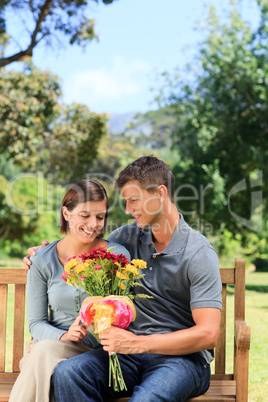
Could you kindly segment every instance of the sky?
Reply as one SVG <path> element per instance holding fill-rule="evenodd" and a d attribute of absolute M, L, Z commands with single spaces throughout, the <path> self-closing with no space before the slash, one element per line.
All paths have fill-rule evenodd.
<path fill-rule="evenodd" d="M 197 53 L 197 44 L 205 33 L 199 32 L 195 29 L 197 21 L 204 22 L 207 12 L 204 4 L 212 4 L 221 9 L 228 4 L 228 0 L 153 0 L 116 0 L 109 5 L 91 3 L 88 15 L 95 20 L 96 31 L 101 40 L 89 43 L 85 50 L 75 46 L 66 45 L 60 49 L 56 47 L 50 49 L 40 44 L 34 51 L 33 61 L 37 67 L 43 70 L 48 70 L 62 78 L 63 102 L 70 103 L 74 101 L 87 105 L 94 112 L 105 112 L 113 115 L 131 112 L 145 112 L 156 107 L 154 100 L 155 92 L 151 89 L 157 87 L 159 80 L 158 74 L 164 71 L 173 72 L 176 67 L 182 67 Z M 258 16 L 254 0 L 239 0 L 240 8 L 244 18 L 255 26 Z M 10 20 L 10 28 L 15 29 L 16 23 L 14 16 Z M 14 63 L 9 67 L 14 69 Z"/>

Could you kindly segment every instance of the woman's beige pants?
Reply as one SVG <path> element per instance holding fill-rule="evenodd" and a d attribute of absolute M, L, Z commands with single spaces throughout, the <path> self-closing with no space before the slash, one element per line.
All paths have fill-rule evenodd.
<path fill-rule="evenodd" d="M 20 362 L 20 369 L 21 371 L 13 387 L 9 401 L 10 402 L 50 402 L 54 401 L 53 391 L 51 388 L 51 378 L 57 365 L 61 362 L 69 358 L 90 350 L 89 348 L 80 343 L 62 340 L 48 339 L 35 343 L 29 354 L 28 352 L 33 342 L 30 343 L 26 348 L 24 356 Z"/>

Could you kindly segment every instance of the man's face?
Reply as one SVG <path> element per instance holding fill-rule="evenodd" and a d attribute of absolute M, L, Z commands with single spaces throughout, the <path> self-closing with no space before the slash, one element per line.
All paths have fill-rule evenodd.
<path fill-rule="evenodd" d="M 126 214 L 130 214 L 134 219 L 139 227 L 151 226 L 157 223 L 161 215 L 162 205 L 160 199 L 160 195 L 158 189 L 153 192 L 149 192 L 145 189 L 143 189 L 137 181 L 130 181 L 124 185 L 121 190 L 123 198 L 126 203 L 125 212 Z"/>

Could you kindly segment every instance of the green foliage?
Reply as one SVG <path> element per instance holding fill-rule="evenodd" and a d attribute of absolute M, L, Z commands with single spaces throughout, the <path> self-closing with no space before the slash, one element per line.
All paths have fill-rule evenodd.
<path fill-rule="evenodd" d="M 44 134 L 49 128 L 50 124 L 58 117 L 60 112 L 59 99 L 61 95 L 61 91 L 58 78 L 49 72 L 43 72 L 32 65 L 28 63 L 22 73 L 10 71 L 3 69 L 0 70 L 0 153 L 7 151 L 9 157 L 22 166 L 27 165 L 33 165 L 35 161 L 35 147 L 42 142 Z"/>
<path fill-rule="evenodd" d="M 170 147 L 172 142 L 171 138 L 171 134 L 174 130 L 176 122 L 176 117 L 173 110 L 172 106 L 168 107 L 165 107 L 155 111 L 150 111 L 144 114 L 137 114 L 132 122 L 128 126 L 126 132 L 130 138 L 134 131 L 134 136 L 135 146 L 143 148 L 152 149 L 156 149 Z"/>
<path fill-rule="evenodd" d="M 3 176 L 0 176 L 0 243 L 1 255 L 6 255 L 22 257 L 29 246 L 39 243 L 44 239 L 48 239 L 52 241 L 59 238 L 59 209 L 63 195 L 65 191 L 63 187 L 50 184 L 46 178 L 41 174 L 26 174 L 20 172 L 8 180 Z"/>
<path fill-rule="evenodd" d="M 20 189 L 24 191 L 20 192 L 17 188 L 12 195 L 9 193 L 7 188 L 8 184 L 7 180 L 2 176 L 0 176 L 0 229 L 0 238 L 4 239 L 9 239 L 12 243 L 16 238 L 20 238 L 23 234 L 36 229 L 37 221 L 37 216 L 21 213 L 30 209 L 33 207 L 34 200 L 31 195 L 25 193 L 25 185 Z M 14 213 L 11 204 L 13 204 L 13 199 L 10 197 L 14 197 L 16 200 L 16 205 Z M 7 199 L 6 195 L 9 195 L 9 200 Z"/>
<path fill-rule="evenodd" d="M 87 12 L 93 0 L 63 0 L 59 1 L 47 0 L 27 0 L 23 1 L 19 0 L 1 0 L 0 11 L 0 40 L 1 52 L 3 56 L 0 60 L 0 68 L 13 62 L 22 60 L 23 58 L 32 56 L 33 50 L 41 41 L 45 42 L 48 47 L 56 43 L 58 47 L 64 38 L 67 38 L 72 46 L 74 44 L 84 47 L 92 40 L 98 38 L 95 32 L 95 21 L 87 17 Z M 6 14 L 16 15 L 22 26 L 27 37 L 27 45 L 24 44 L 23 38 L 19 37 L 13 37 L 7 31 Z M 13 55 L 5 57 L 5 49 L 10 42 L 18 50 Z M 103 4 L 110 4 L 114 0 L 103 0 Z M 27 29 L 26 26 L 24 21 L 27 21 Z M 94 0 L 95 3 L 100 0 Z"/>
<path fill-rule="evenodd" d="M 44 72 L 34 67 L 31 63 L 26 63 L 24 73 L 2 70 L 0 72 L 0 154 L 5 153 L 6 157 L 12 158 L 13 162 L 25 169 L 38 170 L 54 175 L 54 180 L 69 184 L 71 180 L 77 180 L 83 177 L 97 155 L 97 149 L 101 139 L 106 133 L 106 116 L 91 112 L 87 106 L 78 104 L 66 105 L 60 105 L 61 90 L 58 78 L 49 72 Z"/>
<path fill-rule="evenodd" d="M 20 167 L 15 165 L 12 159 L 10 159 L 8 154 L 7 152 L 4 152 L 0 153 L 0 175 L 4 176 L 7 180 L 11 179 L 14 176 L 20 173 L 21 172 L 21 168 Z M 3 189 L 1 186 L 0 188 L 3 190 Z"/>
<path fill-rule="evenodd" d="M 49 135 L 45 134 L 43 142 L 38 149 L 39 158 L 37 162 L 37 169 L 53 176 L 53 180 L 57 182 L 67 183 L 81 179 L 89 172 L 89 168 L 98 155 L 98 150 L 101 140 L 107 134 L 107 117 L 90 111 L 87 106 L 79 104 L 73 104 L 71 105 L 64 105 L 61 109 L 61 114 L 51 129 Z"/>
<path fill-rule="evenodd" d="M 161 93 L 170 92 L 166 103 L 174 108 L 178 122 L 174 134 L 174 146 L 179 155 L 179 162 L 174 169 L 177 181 L 185 185 L 180 192 L 185 198 L 180 202 L 181 206 L 187 213 L 187 220 L 194 222 L 200 218 L 212 225 L 214 233 L 221 233 L 226 229 L 235 237 L 237 233 L 241 233 L 241 245 L 245 244 L 247 235 L 255 229 L 259 238 L 263 236 L 261 225 L 267 215 L 267 208 L 261 209 L 260 191 L 267 206 L 268 148 L 267 114 L 268 110 L 268 54 L 267 25 L 268 11 L 267 2 L 259 1 L 261 16 L 260 24 L 256 32 L 252 32 L 251 27 L 244 22 L 236 7 L 235 1 L 231 3 L 228 22 L 221 22 L 217 17 L 215 10 L 212 6 L 207 20 L 208 28 L 207 38 L 200 44 L 199 53 L 193 67 L 188 65 L 189 77 L 195 77 L 188 82 L 177 75 L 172 79 L 168 76 L 167 86 Z M 258 198 L 257 206 L 252 202 Z M 238 184 L 239 191 L 233 191 Z"/>

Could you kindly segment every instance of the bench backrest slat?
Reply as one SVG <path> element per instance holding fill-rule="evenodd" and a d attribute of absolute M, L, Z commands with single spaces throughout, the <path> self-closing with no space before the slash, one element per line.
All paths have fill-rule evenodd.
<path fill-rule="evenodd" d="M 12 343 L 13 347 L 12 368 L 12 372 L 17 373 L 19 372 L 19 362 L 23 355 L 24 343 L 24 330 L 25 308 L 25 291 L 27 279 L 27 275 L 23 269 L 0 269 L 0 375 L 5 373 L 6 349 L 7 323 L 7 318 L 8 296 L 10 285 L 15 285 L 14 290 L 14 315 L 13 338 Z"/>
<path fill-rule="evenodd" d="M 215 349 L 215 374 L 225 374 L 226 364 L 226 305 L 227 285 L 223 283 L 222 288 L 222 303 L 223 301 L 222 308 L 220 326 L 220 330 L 218 338 L 217 345 Z"/>
<path fill-rule="evenodd" d="M 236 259 L 235 262 L 236 266 L 235 273 L 235 320 L 241 321 L 245 321 L 245 260 L 243 259 Z"/>
<path fill-rule="evenodd" d="M 221 317 L 221 323 L 219 335 L 217 345 L 215 349 L 215 375 L 226 375 L 226 329 L 227 321 L 226 323 L 227 309 L 227 285 L 234 285 L 234 311 L 233 322 L 245 320 L 245 259 L 235 259 L 235 268 L 221 268 L 220 272 L 222 283 L 222 299 L 223 303 Z M 234 348 L 233 372 L 234 378 L 236 375 L 236 369 L 235 364 L 236 358 L 235 354 L 236 352 Z"/>
<path fill-rule="evenodd" d="M 13 342 L 13 361 L 12 366 L 13 372 L 19 372 L 19 362 L 22 357 L 24 346 L 24 330 L 25 308 L 25 286 L 23 283 L 22 285 L 16 284 L 15 287 L 14 311 L 14 319 Z"/>
<path fill-rule="evenodd" d="M 5 358 L 6 338 L 6 332 L 7 312 L 7 296 L 8 292 L 7 285 L 5 284 L 0 284 L 0 372 L 4 372 L 5 368 Z"/>

